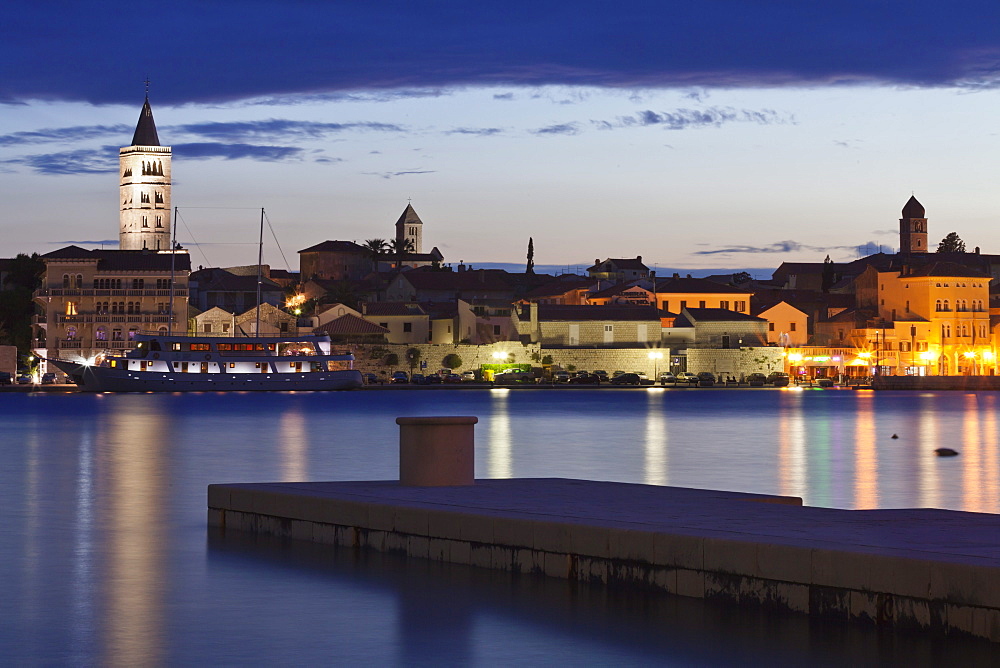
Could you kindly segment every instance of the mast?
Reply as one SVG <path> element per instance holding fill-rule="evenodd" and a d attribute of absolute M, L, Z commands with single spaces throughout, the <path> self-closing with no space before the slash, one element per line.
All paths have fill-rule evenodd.
<path fill-rule="evenodd" d="M 171 266 L 169 288 L 170 292 L 169 299 L 168 331 L 168 335 L 172 335 L 172 330 L 174 315 L 174 284 L 175 274 L 176 252 L 176 236 L 177 208 L 175 205 L 174 210 L 174 223 L 172 231 L 171 251 Z"/>
<path fill-rule="evenodd" d="M 261 213 L 258 252 L 257 277 L 257 297 L 255 336 L 261 336 L 259 329 L 260 325 L 260 312 L 262 297 L 262 260 L 263 240 L 264 220 L 265 212 L 262 206 Z"/>

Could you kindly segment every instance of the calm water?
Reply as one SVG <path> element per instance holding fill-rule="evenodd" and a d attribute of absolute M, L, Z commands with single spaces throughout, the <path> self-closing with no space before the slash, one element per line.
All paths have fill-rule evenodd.
<path fill-rule="evenodd" d="M 477 475 L 481 477 L 572 477 L 797 495 L 808 504 L 843 508 L 936 507 L 1000 513 L 1000 394 L 815 391 L 430 391 L 406 392 L 165 395 L 2 394 L 0 444 L 0 654 L 5 664 L 141 665 L 205 663 L 227 665 L 576 663 L 581 665 L 902 662 L 913 664 L 990 659 L 992 648 L 976 642 L 931 640 L 715 607 L 700 601 L 572 587 L 564 582 L 389 558 L 242 538 L 210 539 L 205 528 L 205 490 L 208 483 L 285 480 L 390 479 L 397 476 L 398 415 L 477 415 Z M 958 458 L 936 458 L 932 450 L 943 445 L 962 451 Z"/>

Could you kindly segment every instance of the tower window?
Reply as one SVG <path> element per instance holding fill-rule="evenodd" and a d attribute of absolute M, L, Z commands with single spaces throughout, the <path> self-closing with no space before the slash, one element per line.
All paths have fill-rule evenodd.
<path fill-rule="evenodd" d="M 144 228 L 148 228 L 148 220 L 146 216 L 143 216 L 142 219 L 142 227 Z"/>
<path fill-rule="evenodd" d="M 160 216 L 156 216 L 156 225 L 154 225 L 158 228 L 162 228 L 162 217 Z"/>

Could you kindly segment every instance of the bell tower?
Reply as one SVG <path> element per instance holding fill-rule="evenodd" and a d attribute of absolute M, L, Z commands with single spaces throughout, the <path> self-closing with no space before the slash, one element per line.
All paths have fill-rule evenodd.
<path fill-rule="evenodd" d="M 147 93 L 140 115 L 131 145 L 119 149 L 120 171 L 120 225 L 119 250 L 169 250 L 171 245 L 171 148 L 160 145 Z"/>
<path fill-rule="evenodd" d="M 927 221 L 924 207 L 912 195 L 902 209 L 902 217 L 900 221 L 900 254 L 924 254 L 928 252 L 927 243 Z"/>
<path fill-rule="evenodd" d="M 396 234 L 396 240 L 408 239 L 412 243 L 413 249 L 412 253 L 422 253 L 422 222 L 410 203 L 407 206 L 395 224 Z"/>

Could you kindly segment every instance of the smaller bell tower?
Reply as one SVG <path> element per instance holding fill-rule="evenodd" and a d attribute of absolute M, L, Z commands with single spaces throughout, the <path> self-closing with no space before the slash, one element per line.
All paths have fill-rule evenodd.
<path fill-rule="evenodd" d="M 120 171 L 120 227 L 119 250 L 136 250 L 167 251 L 171 246 L 171 148 L 160 145 L 147 93 L 140 115 L 131 145 L 119 149 Z"/>
<path fill-rule="evenodd" d="M 422 253 L 422 222 L 410 203 L 408 203 L 395 225 L 396 235 L 396 239 L 400 240 L 407 239 L 412 243 L 413 253 Z"/>
<path fill-rule="evenodd" d="M 902 209 L 902 217 L 900 221 L 900 254 L 924 254 L 928 252 L 927 241 L 927 221 L 924 208 L 915 197 L 911 196 Z"/>

